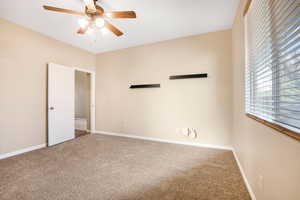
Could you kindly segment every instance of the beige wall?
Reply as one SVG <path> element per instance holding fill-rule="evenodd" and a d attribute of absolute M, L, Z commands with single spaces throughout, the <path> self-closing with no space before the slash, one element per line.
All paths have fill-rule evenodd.
<path fill-rule="evenodd" d="M 47 37 L 4 20 L 0 18 L 0 95 L 0 154 L 15 151 L 24 148 L 45 143 L 46 137 L 46 63 L 51 62 L 69 66 L 84 67 L 90 70 L 94 70 L 95 64 L 95 56 L 84 51 L 66 44 Z"/>
<path fill-rule="evenodd" d="M 231 31 L 227 30 L 168 41 L 97 55 L 96 80 L 96 130 L 103 131 L 129 134 L 141 136 L 203 143 L 226 146 L 230 146 L 230 137 L 232 125 L 232 113 L 231 52 Z M 205 79 L 173 80 L 168 80 L 169 75 L 184 74 L 190 73 L 208 73 L 209 78 Z M 195 140 L 189 139 L 176 132 L 176 128 L 187 128 L 185 127 L 195 128 L 200 136 Z M 147 83 L 161 83 L 161 89 L 128 89 L 130 84 L 144 84 Z"/>
<path fill-rule="evenodd" d="M 88 127 L 86 128 L 90 129 L 90 88 L 91 90 L 90 83 L 90 74 L 85 72 L 77 71 L 75 71 L 75 117 L 78 118 L 83 118 L 87 119 L 88 125 Z"/>
<path fill-rule="evenodd" d="M 244 44 L 243 18 L 241 13 L 246 0 L 242 0 L 235 21 L 232 32 L 233 50 L 233 83 L 234 99 L 233 103 L 234 107 L 234 126 L 233 145 L 240 161 L 244 169 L 251 186 L 258 200 L 300 200 L 300 142 L 290 138 L 251 119 L 246 117 L 244 113 L 244 68 L 245 64 L 244 49 Z"/>

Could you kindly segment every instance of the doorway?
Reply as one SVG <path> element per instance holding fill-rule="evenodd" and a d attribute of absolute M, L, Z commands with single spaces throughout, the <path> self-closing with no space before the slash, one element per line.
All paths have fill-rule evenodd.
<path fill-rule="evenodd" d="M 90 82 L 91 77 L 90 73 L 81 71 L 75 70 L 75 117 L 74 115 L 75 123 L 75 138 L 89 134 L 91 128 L 90 127 L 90 111 L 91 111 L 90 107 L 91 85 L 91 80 Z"/>
<path fill-rule="evenodd" d="M 91 133 L 93 129 L 94 103 L 93 104 L 94 92 L 93 94 L 94 72 L 89 71 L 76 68 L 75 71 L 75 99 L 74 103 L 75 107 L 74 119 L 75 129 L 75 138 L 77 138 Z"/>

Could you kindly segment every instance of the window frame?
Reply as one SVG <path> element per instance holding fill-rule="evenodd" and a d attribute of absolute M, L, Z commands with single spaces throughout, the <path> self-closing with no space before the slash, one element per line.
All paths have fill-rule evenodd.
<path fill-rule="evenodd" d="M 282 123 L 278 122 L 271 121 L 255 115 L 248 112 L 245 105 L 245 115 L 251 119 L 252 119 L 260 123 L 277 131 L 290 137 L 299 141 L 300 141 L 300 133 L 299 129 L 295 128 L 292 127 Z M 244 22 L 244 31 L 245 53 L 245 66 L 247 66 L 248 61 L 248 57 L 247 50 L 248 52 L 247 28 L 247 24 L 245 23 L 246 15 L 249 10 L 251 6 L 252 0 L 247 0 L 245 5 L 243 14 Z M 246 74 L 247 72 L 245 67 L 245 90 L 248 84 L 250 84 L 248 88 L 249 89 L 250 89 L 250 95 L 249 100 L 252 101 L 253 94 L 251 96 L 253 84 L 249 83 L 246 83 L 246 80 L 247 76 L 251 76 L 251 80 L 252 78 L 251 72 L 250 74 Z M 277 87 L 279 83 L 279 82 L 272 79 L 272 83 L 273 81 L 275 82 L 274 86 Z M 247 98 L 245 94 L 244 104 L 245 103 L 246 105 Z M 275 108 L 277 110 L 278 105 L 276 105 Z M 278 75 L 276 72 L 274 76 Z M 250 102 L 250 106 L 251 104 L 253 102 Z M 246 90 L 245 92 L 246 95 Z"/>

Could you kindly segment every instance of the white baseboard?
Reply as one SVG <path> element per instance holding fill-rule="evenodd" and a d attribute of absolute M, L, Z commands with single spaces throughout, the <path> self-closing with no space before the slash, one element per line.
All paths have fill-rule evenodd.
<path fill-rule="evenodd" d="M 35 150 L 40 149 L 46 147 L 46 144 L 42 144 L 34 146 L 33 146 L 19 150 L 16 151 L 3 154 L 0 154 L 0 160 L 3 159 L 17 155 L 21 154 Z"/>
<path fill-rule="evenodd" d="M 245 173 L 239 160 L 236 153 L 235 152 L 234 148 L 233 150 L 233 154 L 237 163 L 243 178 L 247 188 L 252 200 L 256 200 L 256 197 L 253 191 L 247 178 Z"/>
<path fill-rule="evenodd" d="M 202 144 L 194 142 L 184 142 L 172 140 L 155 138 L 149 137 L 138 136 L 126 134 L 120 133 L 116 133 L 101 131 L 95 131 L 92 133 L 99 134 L 114 136 L 125 137 L 129 138 L 145 140 L 152 141 L 167 143 L 179 144 L 183 145 L 187 145 L 191 146 L 208 148 L 226 150 L 233 150 L 231 147 L 214 145 L 208 144 Z"/>

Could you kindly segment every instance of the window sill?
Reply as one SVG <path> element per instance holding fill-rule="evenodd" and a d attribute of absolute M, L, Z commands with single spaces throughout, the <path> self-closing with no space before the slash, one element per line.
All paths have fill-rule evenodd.
<path fill-rule="evenodd" d="M 246 116 L 257 121 L 258 122 L 259 122 L 273 129 L 278 131 L 279 132 L 289 136 L 299 141 L 300 141 L 300 134 L 298 133 L 281 126 L 280 125 L 269 122 L 258 117 L 248 113 L 246 113 Z"/>

